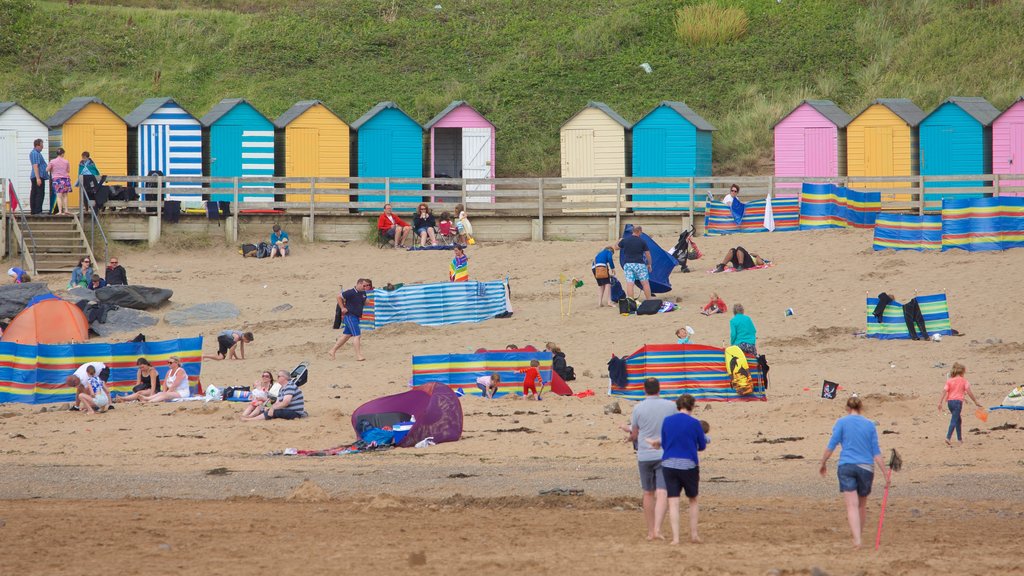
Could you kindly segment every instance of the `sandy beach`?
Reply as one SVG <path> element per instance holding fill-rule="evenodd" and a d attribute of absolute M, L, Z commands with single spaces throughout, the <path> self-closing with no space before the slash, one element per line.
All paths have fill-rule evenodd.
<path fill-rule="evenodd" d="M 242 259 L 236 247 L 113 249 L 133 283 L 174 289 L 174 297 L 158 314 L 203 302 L 230 301 L 242 314 L 229 324 L 176 327 L 161 323 L 145 332 L 150 341 L 204 335 L 206 353 L 216 352 L 215 334 L 228 327 L 254 331 L 243 361 L 203 361 L 202 382 L 220 387 L 251 384 L 263 369 L 287 369 L 309 359 L 311 376 L 304 390 L 309 417 L 298 421 L 238 422 L 241 403 L 127 404 L 95 417 L 44 406 L 0 405 L 0 554 L 15 559 L 11 574 L 89 574 L 118 565 L 125 573 L 158 574 L 182 571 L 227 574 L 267 563 L 252 543 L 269 537 L 276 545 L 298 534 L 297 545 L 269 565 L 282 574 L 404 569 L 425 573 L 529 573 L 672 571 L 713 574 L 809 574 L 815 566 L 830 574 L 1006 574 L 1024 568 L 1012 545 L 1024 520 L 1024 450 L 1021 413 L 994 411 L 984 424 L 965 408 L 963 447 L 948 448 L 943 441 L 949 415 L 936 409 L 949 366 L 962 361 L 975 393 L 986 407 L 998 404 L 1020 377 L 1014 361 L 1022 352 L 1019 253 L 873 252 L 870 231 L 830 230 L 696 239 L 706 257 L 671 277 L 677 312 L 628 318 L 599 307 L 589 264 L 603 242 L 484 243 L 469 248 L 471 279 L 510 278 L 514 317 L 440 328 L 396 324 L 363 335 L 366 362 L 356 362 L 349 346 L 333 361 L 326 356 L 338 333 L 331 328 L 336 293 L 365 275 L 377 285 L 445 281 L 450 253 L 382 250 L 366 244 L 295 244 L 293 257 L 271 260 Z M 722 346 L 728 337 L 728 315 L 705 317 L 697 312 L 714 291 L 730 305 L 742 303 L 758 328 L 758 346 L 772 364 L 768 403 L 699 403 L 695 414 L 713 425 L 713 443 L 701 457 L 704 541 L 700 548 L 644 542 L 634 453 L 620 430 L 633 406 L 620 400 L 621 414 L 607 413 L 607 361 L 650 343 L 673 343 L 676 328 L 691 325 L 696 343 Z M 541 347 L 548 341 L 559 343 L 579 378 L 571 387 L 597 393 L 588 398 L 545 396 L 543 401 L 465 399 L 463 440 L 434 447 L 322 458 L 271 456 L 272 450 L 330 448 L 354 440 L 349 415 L 366 400 L 403 391 L 411 374 L 411 356 L 530 344 Z M 854 391 L 864 399 L 865 415 L 878 423 L 883 451 L 898 448 L 906 465 L 894 479 L 882 551 L 852 551 L 832 464 L 827 478 L 818 477 L 816 465 L 845 398 Z M 902 298 L 945 292 L 953 327 L 964 335 L 936 342 L 876 341 L 855 335 L 865 329 L 864 298 L 885 291 Z M 727 248 L 738 244 L 774 260 L 774 268 L 731 274 L 707 274 Z M 560 317 L 557 278 L 562 274 L 583 278 L 569 317 Z M 873 542 L 882 488 L 876 484 L 864 539 Z M 840 401 L 821 400 L 819 392 L 824 378 L 841 384 Z M 559 488 L 584 491 L 582 496 L 540 496 L 538 492 Z M 64 288 L 66 277 L 42 276 L 53 290 Z M 66 535 L 57 551 L 47 532 Z M 670 249 L 676 237 L 659 237 L 660 245 Z M 79 538 L 78 531 L 117 538 Z"/>

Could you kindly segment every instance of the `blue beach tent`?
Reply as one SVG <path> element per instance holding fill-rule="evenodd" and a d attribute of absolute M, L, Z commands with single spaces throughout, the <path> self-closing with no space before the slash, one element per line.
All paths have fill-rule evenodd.
<path fill-rule="evenodd" d="M 992 123 L 1001 113 L 985 99 L 976 97 L 950 97 L 929 114 L 919 125 L 919 143 L 920 173 L 925 176 L 989 174 L 992 170 Z M 982 180 L 970 181 L 927 182 L 925 188 L 980 187 L 986 185 Z M 925 200 L 939 200 L 945 197 L 941 192 L 932 192 L 925 195 Z M 970 195 L 957 195 L 956 198 L 978 198 L 984 195 L 979 193 Z"/>
<path fill-rule="evenodd" d="M 421 178 L 423 174 L 423 127 L 393 102 L 387 101 L 379 103 L 350 125 L 357 133 L 357 176 L 361 178 L 371 177 L 382 178 Z M 422 184 L 394 184 L 390 184 L 391 202 L 416 203 L 421 202 L 422 194 L 405 192 L 422 190 Z M 359 192 L 359 202 L 384 203 L 384 194 L 377 192 L 366 194 Z M 359 184 L 359 190 L 383 190 L 386 186 L 382 183 Z M 395 207 L 397 213 L 411 212 L 411 206 Z M 363 210 L 377 212 L 379 207 Z M 394 191 L 403 191 L 398 194 Z"/>
<path fill-rule="evenodd" d="M 275 164 L 274 137 L 274 124 L 243 99 L 224 99 L 199 120 L 206 130 L 204 135 L 205 161 L 209 165 L 208 174 L 212 177 L 243 177 L 262 176 L 273 177 Z M 273 192 L 260 193 L 248 192 L 240 196 L 240 200 L 273 200 Z M 215 201 L 230 201 L 233 197 L 231 193 L 211 194 L 211 199 Z M 213 183 L 210 188 L 232 188 L 232 183 Z M 248 183 L 248 187 L 270 187 L 271 183 Z"/>

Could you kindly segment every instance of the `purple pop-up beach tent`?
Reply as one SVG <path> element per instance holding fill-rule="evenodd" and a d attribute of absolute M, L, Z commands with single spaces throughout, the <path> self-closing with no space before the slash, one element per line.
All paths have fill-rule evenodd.
<path fill-rule="evenodd" d="M 398 447 L 411 447 L 425 438 L 432 437 L 435 443 L 452 442 L 460 439 L 463 427 L 463 413 L 459 397 L 446 385 L 435 383 L 428 383 L 403 393 L 374 399 L 360 406 L 352 415 L 352 424 L 358 436 L 363 421 L 374 427 L 392 426 L 397 423 L 409 421 L 415 417 L 415 422 L 405 437 L 398 443 Z"/>

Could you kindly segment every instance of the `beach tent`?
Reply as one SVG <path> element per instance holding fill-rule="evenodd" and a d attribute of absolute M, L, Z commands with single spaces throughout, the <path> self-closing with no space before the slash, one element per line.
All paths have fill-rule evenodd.
<path fill-rule="evenodd" d="M 992 168 L 993 174 L 1024 174 L 1024 96 L 1022 96 L 1001 113 L 992 124 Z M 1024 180 L 1016 179 L 1000 180 L 1000 196 L 1024 196 Z M 1003 188 L 1012 188 L 1004 192 Z"/>
<path fill-rule="evenodd" d="M 683 394 L 693 395 L 697 401 L 741 402 L 766 401 L 766 390 L 757 359 L 748 355 L 747 360 L 751 378 L 756 382 L 751 394 L 741 395 L 732 387 L 731 378 L 727 370 L 724 349 L 710 346 L 690 344 L 647 344 L 624 358 L 626 368 L 627 386 L 610 385 L 610 395 L 629 400 L 644 400 L 643 382 L 647 377 L 657 377 L 661 385 L 660 395 L 664 398 L 674 399 Z"/>
<path fill-rule="evenodd" d="M 846 127 L 853 118 L 830 100 L 804 100 L 773 126 L 775 166 L 775 177 L 838 177 L 846 174 Z M 775 186 L 780 189 L 793 188 L 789 195 L 796 195 L 800 188 L 800 183 L 780 183 Z M 780 192 L 779 196 L 787 196 Z"/>
<path fill-rule="evenodd" d="M 350 149 L 351 131 L 348 125 L 322 102 L 318 100 L 304 100 L 296 103 L 274 121 L 275 132 L 277 175 L 293 178 L 328 177 L 342 178 L 350 176 Z M 314 195 L 316 202 L 349 202 L 348 194 L 318 194 Z M 309 202 L 308 194 L 293 193 L 285 195 L 288 202 Z M 317 186 L 327 189 L 348 189 L 348 183 L 330 183 Z M 286 188 L 308 188 L 311 184 L 307 181 L 286 183 Z"/>
<path fill-rule="evenodd" d="M 243 99 L 231 98 L 222 100 L 200 119 L 204 132 L 204 161 L 208 166 L 207 173 L 212 177 L 228 178 L 262 176 L 273 177 L 275 166 L 274 137 L 274 125 L 254 107 Z M 233 201 L 232 182 L 211 183 L 211 188 L 221 189 L 222 193 L 211 195 L 211 201 Z M 273 191 L 248 191 L 239 195 L 240 201 L 273 201 Z M 269 187 L 269 183 L 254 182 L 241 185 L 248 187 Z"/>
<path fill-rule="evenodd" d="M 127 126 L 125 121 L 99 99 L 94 97 L 76 97 L 47 120 L 50 129 L 49 136 L 49 158 L 56 157 L 57 149 L 62 147 L 66 150 L 65 158 L 70 162 L 72 183 L 75 184 L 77 179 L 77 167 L 83 152 L 87 151 L 102 175 L 128 175 L 127 148 Z M 79 192 L 74 190 L 68 196 L 69 207 L 78 207 Z"/>
<path fill-rule="evenodd" d="M 668 252 L 664 250 L 646 233 L 642 233 L 641 237 L 647 245 L 653 261 L 649 281 L 652 294 L 665 293 L 672 291 L 670 276 L 674 268 L 678 265 L 678 261 Z M 626 224 L 622 238 L 632 234 L 633 224 Z M 620 267 L 622 264 L 622 255 L 620 251 Z"/>
<path fill-rule="evenodd" d="M 199 121 L 172 98 L 161 97 L 148 99 L 125 117 L 128 128 L 128 144 L 129 148 L 128 163 L 129 174 L 145 176 L 157 170 L 165 176 L 201 178 L 203 174 L 202 139 L 202 127 Z M 181 193 L 169 196 L 168 199 L 198 202 L 202 200 L 201 182 L 169 182 L 164 185 L 169 188 L 186 188 Z"/>
<path fill-rule="evenodd" d="M 857 115 L 847 126 L 847 175 L 853 177 L 910 176 L 919 174 L 919 160 L 918 153 L 919 137 L 918 126 L 925 116 L 924 112 L 908 99 L 877 99 Z M 910 187 L 910 182 L 892 182 L 850 183 L 854 187 L 871 190 Z M 910 201 L 910 194 L 887 194 L 883 199 L 887 200 Z"/>
<path fill-rule="evenodd" d="M 88 323 L 83 311 L 73 303 L 57 299 L 46 299 L 37 302 L 24 310 L 15 317 L 4 332 L 0 341 L 21 344 L 48 344 L 84 342 L 88 340 Z"/>
<path fill-rule="evenodd" d="M 950 97 L 929 114 L 920 124 L 920 173 L 925 176 L 938 175 L 957 175 L 990 174 L 992 169 L 992 123 L 999 115 L 999 111 L 986 100 L 978 97 Z M 981 179 L 968 181 L 925 182 L 925 188 L 982 187 L 987 184 Z M 926 200 L 938 200 L 945 197 L 966 198 L 981 198 L 984 193 L 952 196 L 932 191 L 924 195 Z"/>
<path fill-rule="evenodd" d="M 682 102 L 662 101 L 633 126 L 632 177 L 704 177 L 712 175 L 712 132 L 717 129 Z M 688 210 L 689 194 L 645 194 L 636 189 L 651 188 L 689 188 L 688 183 L 641 182 L 633 184 L 633 201 L 640 204 L 636 210 Z M 663 202 L 668 201 L 687 202 L 687 208 L 642 208 L 643 202 Z"/>
<path fill-rule="evenodd" d="M 495 163 L 496 155 L 495 136 L 496 128 L 492 123 L 465 101 L 457 100 L 452 103 L 427 123 L 424 128 L 429 131 L 430 143 L 430 177 L 471 178 L 489 179 L 495 177 Z M 466 192 L 491 191 L 494 186 L 487 184 L 469 184 L 466 188 Z"/>
<path fill-rule="evenodd" d="M 351 419 L 352 425 L 358 436 L 364 427 L 363 422 L 375 428 L 389 427 L 400 422 L 407 422 L 414 419 L 412 427 L 397 446 L 410 447 L 430 436 L 435 443 L 452 442 L 460 439 L 463 427 L 463 412 L 460 400 L 452 390 L 443 384 L 430 383 L 399 394 L 377 398 L 362 405 L 353 412 Z"/>
<path fill-rule="evenodd" d="M 423 173 L 423 127 L 393 102 L 387 101 L 379 103 L 350 125 L 357 133 L 357 176 L 361 178 L 421 178 Z M 422 184 L 402 183 L 391 183 L 389 201 L 404 203 L 396 208 L 396 212 L 404 212 L 421 201 Z M 373 191 L 368 194 L 360 192 L 359 203 L 368 202 L 382 205 L 385 201 L 385 183 L 367 183 L 359 185 L 359 189 Z M 380 206 L 362 209 L 362 211 L 379 212 Z"/>
<path fill-rule="evenodd" d="M 48 154 L 48 127 L 43 121 L 15 102 L 0 102 L 0 178 L 8 180 L 20 201 L 28 208 L 31 185 L 30 179 L 32 172 L 29 156 L 35 139 L 43 139 L 43 154 Z M 4 187 L 0 192 L 6 194 L 8 188 Z"/>

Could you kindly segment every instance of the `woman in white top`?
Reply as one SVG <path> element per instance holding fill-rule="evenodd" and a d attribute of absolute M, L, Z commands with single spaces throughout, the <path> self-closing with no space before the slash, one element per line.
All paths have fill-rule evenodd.
<path fill-rule="evenodd" d="M 175 400 L 181 398 L 188 398 L 190 395 L 189 383 L 187 375 L 181 365 L 180 358 L 173 356 L 168 359 L 168 370 L 164 380 L 163 391 L 144 399 L 146 402 L 163 402 Z"/>

